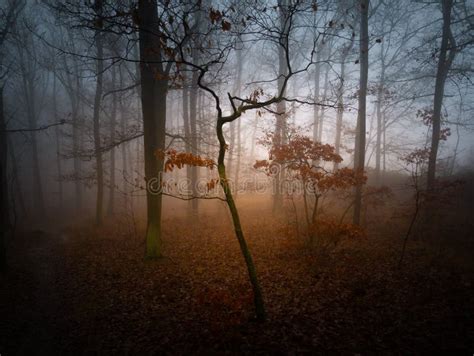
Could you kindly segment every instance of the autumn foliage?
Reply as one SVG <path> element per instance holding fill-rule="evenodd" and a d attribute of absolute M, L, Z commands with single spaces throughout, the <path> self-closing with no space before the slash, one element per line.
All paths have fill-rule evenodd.
<path fill-rule="evenodd" d="M 363 230 L 351 224 L 343 224 L 332 218 L 317 219 L 320 198 L 328 192 L 346 190 L 359 184 L 365 184 L 367 178 L 364 173 L 347 167 L 332 169 L 333 163 L 340 163 L 344 160 L 335 150 L 333 146 L 314 141 L 301 133 L 294 129 L 284 144 L 275 144 L 275 138 L 273 134 L 269 134 L 260 142 L 269 149 L 269 159 L 255 162 L 254 168 L 262 169 L 270 176 L 277 174 L 283 175 L 284 179 L 295 180 L 303 183 L 303 204 L 311 242 L 314 236 L 324 236 L 335 242 L 343 236 L 356 237 L 363 235 Z M 313 197 L 314 201 L 311 215 L 307 207 L 310 197 Z M 294 192 L 286 192 L 290 195 Z M 327 167 L 330 163 L 331 168 Z"/>
<path fill-rule="evenodd" d="M 158 157 L 165 160 L 164 166 L 165 172 L 171 172 L 176 168 L 180 169 L 187 165 L 190 166 L 200 167 L 204 167 L 208 168 L 212 170 L 216 164 L 212 159 L 207 158 L 203 158 L 199 155 L 196 155 L 189 152 L 179 152 L 173 149 L 165 151 L 157 150 L 155 154 Z"/>
<path fill-rule="evenodd" d="M 341 163 L 343 160 L 341 156 L 335 152 L 335 148 L 331 145 L 313 141 L 310 138 L 299 133 L 295 133 L 289 137 L 288 142 L 284 144 L 275 145 L 273 134 L 267 135 L 265 139 L 260 141 L 263 145 L 269 147 L 269 160 L 260 160 L 255 163 L 254 168 L 263 168 L 268 175 L 272 175 L 276 171 L 276 167 L 283 169 L 290 178 L 300 180 L 304 183 L 309 185 L 315 195 L 320 195 L 330 190 L 346 189 L 361 183 L 364 184 L 366 180 L 366 176 L 362 173 L 357 172 L 353 169 L 344 167 L 336 170 L 330 170 L 324 163 Z"/>
<path fill-rule="evenodd" d="M 417 118 L 422 120 L 424 125 L 428 127 L 429 128 L 431 128 L 433 124 L 433 109 L 429 108 L 423 108 L 425 109 L 418 110 L 416 114 Z M 449 127 L 445 127 L 440 129 L 440 135 L 439 139 L 443 141 L 446 141 L 451 134 L 451 130 Z"/>

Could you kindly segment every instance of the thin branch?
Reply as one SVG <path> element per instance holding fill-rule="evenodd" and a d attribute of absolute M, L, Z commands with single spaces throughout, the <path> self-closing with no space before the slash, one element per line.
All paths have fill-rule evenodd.
<path fill-rule="evenodd" d="M 67 122 L 64 120 L 59 121 L 61 122 L 54 123 L 47 125 L 41 126 L 37 128 L 25 129 L 14 129 L 1 131 L 1 132 L 12 133 L 18 133 L 31 132 L 42 131 L 55 126 L 63 125 Z"/>

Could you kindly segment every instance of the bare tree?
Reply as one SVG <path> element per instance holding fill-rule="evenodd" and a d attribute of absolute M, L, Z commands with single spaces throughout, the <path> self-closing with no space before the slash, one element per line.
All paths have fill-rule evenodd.
<path fill-rule="evenodd" d="M 355 170 L 363 171 L 365 167 L 365 153 L 366 131 L 366 101 L 367 93 L 368 71 L 369 40 L 368 27 L 369 0 L 360 0 L 360 46 L 359 44 L 360 79 L 359 90 L 358 95 L 359 101 L 356 136 L 354 166 Z M 359 225 L 360 221 L 362 200 L 362 184 L 357 184 L 355 191 L 355 201 L 354 208 L 353 223 Z"/>
<path fill-rule="evenodd" d="M 0 18 L 1 22 L 0 33 L 0 220 L 1 227 L 0 230 L 0 272 L 5 271 L 7 266 L 6 257 L 6 235 L 10 228 L 10 221 L 8 177 L 7 172 L 8 148 L 7 129 L 4 108 L 4 88 L 8 73 L 8 67 L 5 66 L 4 52 L 5 40 L 10 33 L 13 25 L 17 17 L 24 6 L 23 2 L 18 0 L 7 3 L 5 8 L 0 8 Z"/>
<path fill-rule="evenodd" d="M 443 19 L 443 29 L 436 77 L 435 92 L 433 102 L 432 129 L 431 146 L 428 164 L 427 183 L 427 187 L 430 191 L 434 188 L 436 173 L 436 164 L 441 132 L 441 112 L 444 95 L 446 78 L 456 54 L 456 42 L 451 29 L 451 13 L 453 5 L 453 0 L 441 0 Z"/>
<path fill-rule="evenodd" d="M 96 165 L 97 188 L 96 207 L 96 215 L 95 219 L 97 225 L 101 225 L 103 221 L 103 210 L 104 188 L 104 174 L 101 144 L 100 117 L 103 89 L 103 75 L 104 69 L 103 56 L 103 35 L 101 31 L 101 23 L 103 15 L 103 4 L 102 0 L 96 0 L 94 4 L 94 10 L 97 16 L 96 25 L 95 37 L 96 57 L 96 85 L 93 112 L 93 124 L 94 150 Z"/>

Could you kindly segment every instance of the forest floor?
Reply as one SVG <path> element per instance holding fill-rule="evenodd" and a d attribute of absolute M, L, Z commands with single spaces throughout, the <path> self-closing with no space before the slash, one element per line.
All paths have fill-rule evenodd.
<path fill-rule="evenodd" d="M 405 226 L 395 219 L 388 219 L 384 225 L 369 229 L 367 237 L 349 240 L 320 252 L 309 248 L 305 238 L 297 234 L 293 226 L 283 219 L 277 221 L 250 202 L 242 211 L 242 220 L 256 264 L 263 290 L 269 319 L 263 324 L 254 321 L 251 291 L 243 259 L 226 215 L 203 215 L 191 225 L 182 218 L 166 218 L 164 226 L 164 258 L 152 261 L 145 261 L 141 230 L 135 236 L 117 221 L 99 229 L 80 226 L 65 228 L 54 231 L 32 231 L 19 233 L 10 246 L 10 271 L 0 279 L 0 352 L 2 356 L 21 354 L 138 354 L 239 353 L 286 354 L 291 353 L 406 354 L 455 351 L 472 355 L 474 350 L 474 263 L 470 258 L 474 250 L 472 239 L 462 250 L 467 251 L 464 257 L 451 253 L 448 248 L 429 248 L 419 241 L 410 241 L 401 269 L 398 265 Z"/>

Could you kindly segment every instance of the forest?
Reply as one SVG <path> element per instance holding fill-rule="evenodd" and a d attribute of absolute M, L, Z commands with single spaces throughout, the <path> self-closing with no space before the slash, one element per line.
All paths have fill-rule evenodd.
<path fill-rule="evenodd" d="M 0 0 L 0 355 L 259 354 L 452 354 L 474 354 L 474 0 Z"/>

